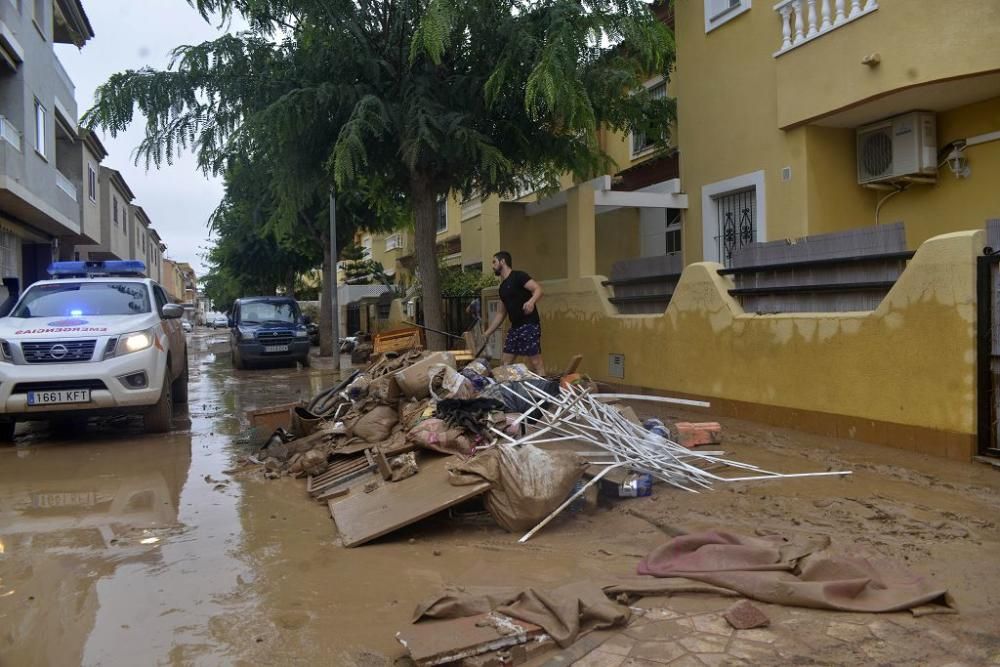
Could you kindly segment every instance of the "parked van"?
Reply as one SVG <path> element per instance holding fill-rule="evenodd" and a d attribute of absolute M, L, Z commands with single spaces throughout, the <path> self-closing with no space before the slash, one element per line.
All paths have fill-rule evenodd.
<path fill-rule="evenodd" d="M 302 316 L 296 300 L 286 297 L 246 297 L 234 301 L 229 322 L 232 362 L 235 369 L 245 369 L 271 362 L 301 363 L 305 368 L 310 365 L 309 353 L 310 347 L 309 334 L 307 328 L 308 318 Z"/>

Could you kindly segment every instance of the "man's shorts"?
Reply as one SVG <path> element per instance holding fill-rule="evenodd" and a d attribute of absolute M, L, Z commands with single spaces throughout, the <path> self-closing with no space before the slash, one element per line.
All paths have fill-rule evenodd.
<path fill-rule="evenodd" d="M 541 328 L 539 323 L 525 323 L 509 330 L 504 343 L 503 353 L 518 356 L 535 356 L 541 354 Z"/>

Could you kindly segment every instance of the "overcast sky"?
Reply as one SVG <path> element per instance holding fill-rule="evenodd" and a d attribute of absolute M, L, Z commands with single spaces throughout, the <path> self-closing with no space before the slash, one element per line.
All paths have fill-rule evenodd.
<path fill-rule="evenodd" d="M 96 34 L 80 51 L 71 45 L 55 45 L 58 56 L 76 86 L 76 98 L 81 116 L 92 105 L 94 89 L 112 74 L 122 70 L 147 66 L 164 69 L 169 61 L 169 52 L 178 45 L 197 43 L 215 38 L 221 33 L 215 26 L 207 23 L 183 0 L 84 0 L 84 6 Z M 201 277 L 205 270 L 201 256 L 208 243 L 207 219 L 222 197 L 223 190 L 220 180 L 205 177 L 197 170 L 194 157 L 188 153 L 176 159 L 172 166 L 153 167 L 147 172 L 143 161 L 135 165 L 134 150 L 143 137 L 144 119 L 139 115 L 130 130 L 114 139 L 101 135 L 102 140 L 109 153 L 103 164 L 120 171 L 136 196 L 135 204 L 142 206 L 167 246 L 167 256 L 177 261 L 189 261 Z"/>

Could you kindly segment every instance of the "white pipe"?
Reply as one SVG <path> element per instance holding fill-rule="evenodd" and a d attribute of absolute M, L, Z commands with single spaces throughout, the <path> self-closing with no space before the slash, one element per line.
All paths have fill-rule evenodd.
<path fill-rule="evenodd" d="M 658 402 L 706 408 L 712 407 L 709 402 L 649 395 L 620 394 L 614 393 L 602 393 L 600 394 L 591 394 L 594 399 L 604 399 L 602 398 L 625 400 Z"/>
<path fill-rule="evenodd" d="M 519 539 L 518 543 L 524 543 L 551 521 L 591 486 L 597 482 L 611 471 L 619 467 L 624 464 L 614 464 L 602 470 L 570 497 L 561 505 L 521 538 Z"/>

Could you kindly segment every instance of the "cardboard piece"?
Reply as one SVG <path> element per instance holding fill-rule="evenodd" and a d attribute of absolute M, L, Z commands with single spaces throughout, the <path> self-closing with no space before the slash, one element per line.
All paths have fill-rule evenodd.
<path fill-rule="evenodd" d="M 396 483 L 382 486 L 370 493 L 353 494 L 330 507 L 331 512 L 344 546 L 351 547 L 360 545 L 418 521 L 488 491 L 491 486 L 486 482 L 461 486 L 452 485 L 449 481 L 447 466 L 449 462 L 457 462 L 457 457 L 422 458 L 420 472 L 416 475 Z"/>
<path fill-rule="evenodd" d="M 405 647 L 416 664 L 420 666 L 446 664 L 492 651 L 525 643 L 544 634 L 544 630 L 539 626 L 505 616 L 496 612 L 452 619 L 424 621 L 414 624 L 397 633 L 396 638 Z"/>

